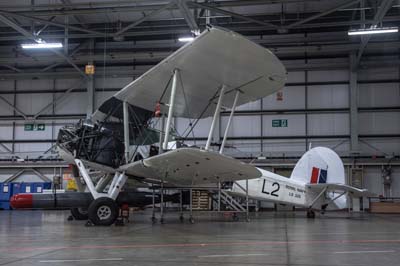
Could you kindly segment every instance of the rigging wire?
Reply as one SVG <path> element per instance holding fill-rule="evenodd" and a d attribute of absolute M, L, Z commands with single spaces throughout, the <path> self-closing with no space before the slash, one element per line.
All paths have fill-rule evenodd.
<path fill-rule="evenodd" d="M 193 125 L 192 125 L 191 129 L 186 135 L 185 137 L 184 135 L 184 139 L 186 139 L 193 130 L 195 126 L 196 126 L 198 122 L 202 117 L 208 109 L 212 102 L 212 101 L 217 95 L 220 90 L 220 88 L 218 87 L 215 93 L 212 98 L 211 98 L 206 106 L 200 114 Z"/>
<path fill-rule="evenodd" d="M 106 92 L 105 91 L 106 75 L 106 60 L 107 42 L 107 24 L 105 24 L 104 29 L 104 39 L 103 56 L 103 80 L 102 93 Z"/>
<path fill-rule="evenodd" d="M 185 109 L 187 113 L 188 117 L 190 116 L 190 112 L 189 108 L 190 106 L 187 99 L 183 82 L 182 77 L 180 71 L 179 74 L 179 78 L 181 86 L 182 92 L 184 99 L 186 108 Z M 188 127 L 186 128 L 182 134 L 183 135 L 185 134 L 188 129 L 190 129 L 190 127 L 193 123 L 191 118 L 189 118 L 189 123 Z M 195 137 L 194 130 L 192 130 L 192 135 L 194 139 Z M 194 141 L 194 145 L 196 145 L 196 141 Z M 175 125 L 174 126 L 175 128 Z M 177 130 L 176 131 L 177 133 Z"/>

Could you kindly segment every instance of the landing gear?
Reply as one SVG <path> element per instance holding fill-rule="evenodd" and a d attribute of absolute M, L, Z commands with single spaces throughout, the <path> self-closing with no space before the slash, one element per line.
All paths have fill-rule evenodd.
<path fill-rule="evenodd" d="M 312 219 L 316 218 L 315 217 L 315 212 L 313 210 L 309 209 L 308 211 L 307 209 L 307 218 Z"/>
<path fill-rule="evenodd" d="M 88 215 L 89 221 L 95 225 L 108 226 L 112 225 L 118 217 L 119 213 L 119 208 L 115 201 L 124 185 L 127 179 L 127 177 L 124 172 L 115 172 L 114 176 L 110 185 L 107 192 L 98 192 L 96 189 L 106 184 L 99 184 L 95 185 L 90 175 L 90 173 L 81 160 L 75 158 L 75 163 L 78 168 L 81 175 L 85 182 L 87 188 L 95 200 L 89 205 L 88 211 Z M 107 183 L 107 181 L 109 178 L 103 182 Z"/>
<path fill-rule="evenodd" d="M 85 208 L 71 208 L 71 216 L 76 220 L 88 220 L 88 210 Z"/>
<path fill-rule="evenodd" d="M 113 224 L 116 220 L 118 216 L 118 207 L 116 203 L 113 199 L 105 197 L 101 197 L 96 199 L 90 204 L 88 211 L 88 215 L 89 219 L 94 225 L 109 226 Z"/>
<path fill-rule="evenodd" d="M 323 204 L 321 207 L 321 212 L 320 212 L 322 215 L 325 214 L 326 209 L 328 206 L 328 204 Z"/>

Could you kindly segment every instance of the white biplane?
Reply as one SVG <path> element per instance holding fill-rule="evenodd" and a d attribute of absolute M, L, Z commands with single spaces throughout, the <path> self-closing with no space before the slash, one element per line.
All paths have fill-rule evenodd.
<path fill-rule="evenodd" d="M 327 184 L 331 181 L 339 181 L 332 176 L 343 170 L 335 168 L 341 164 L 340 158 L 333 158 L 330 150 L 318 149 L 319 159 L 305 161 L 318 164 L 305 166 L 302 159 L 294 171 L 295 177 L 289 180 L 222 154 L 226 141 L 230 124 L 236 107 L 267 96 L 283 88 L 287 74 L 285 68 L 278 58 L 267 49 L 234 32 L 219 28 L 213 27 L 206 30 L 191 42 L 185 45 L 104 102 L 94 114 L 90 121 L 83 121 L 75 127 L 63 127 L 59 133 L 57 145 L 61 156 L 67 161 L 76 165 L 86 186 L 79 189 L 89 191 L 94 199 L 88 209 L 88 217 L 95 225 L 110 225 L 117 219 L 118 207 L 115 200 L 128 179 L 141 182 L 166 184 L 172 186 L 183 187 L 187 186 L 194 187 L 206 184 L 239 181 L 233 186 L 231 194 L 243 195 L 236 186 L 248 184 L 248 196 L 260 199 L 305 206 L 312 209 L 323 194 L 334 202 L 338 190 L 360 193 L 364 191 L 344 185 L 344 172 L 339 174 L 340 184 Z M 205 148 L 185 147 L 170 149 L 171 131 L 173 116 L 194 119 L 213 117 Z M 210 150 L 211 141 L 219 113 L 222 107 L 232 109 L 219 152 Z M 149 126 L 156 113 L 166 118 L 163 128 L 163 133 L 157 134 Z M 308 184 L 309 170 L 313 179 L 315 174 L 312 167 L 320 169 L 319 175 L 318 184 Z M 91 179 L 89 168 L 106 173 L 103 177 L 97 180 Z M 146 155 L 139 147 L 145 145 L 154 145 Z M 306 156 L 315 158 L 311 151 Z M 325 164 L 322 159 L 329 159 Z M 331 154 L 325 158 L 325 153 Z"/>

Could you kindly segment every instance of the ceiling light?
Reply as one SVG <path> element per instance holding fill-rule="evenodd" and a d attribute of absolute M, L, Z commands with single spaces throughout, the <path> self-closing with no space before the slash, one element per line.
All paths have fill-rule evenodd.
<path fill-rule="evenodd" d="M 23 44 L 20 46 L 24 49 L 38 49 L 55 48 L 61 48 L 63 47 L 62 43 L 47 43 L 41 42 L 43 43 L 35 43 Z"/>
<path fill-rule="evenodd" d="M 190 42 L 194 40 L 194 37 L 182 37 L 178 39 L 180 42 Z"/>
<path fill-rule="evenodd" d="M 389 28 L 376 28 L 362 29 L 352 30 L 348 31 L 348 35 L 360 35 L 377 34 L 390 33 L 394 33 L 398 32 L 398 28 L 396 27 L 391 27 Z"/>

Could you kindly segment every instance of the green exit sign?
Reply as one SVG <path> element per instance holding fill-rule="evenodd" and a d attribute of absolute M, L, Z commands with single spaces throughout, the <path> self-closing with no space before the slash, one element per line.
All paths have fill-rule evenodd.
<path fill-rule="evenodd" d="M 45 129 L 45 124 L 36 124 L 28 123 L 30 124 L 25 124 L 24 126 L 24 130 L 27 131 L 44 131 Z"/>
<path fill-rule="evenodd" d="M 288 120 L 286 119 L 276 119 L 272 120 L 272 127 L 288 127 Z"/>

